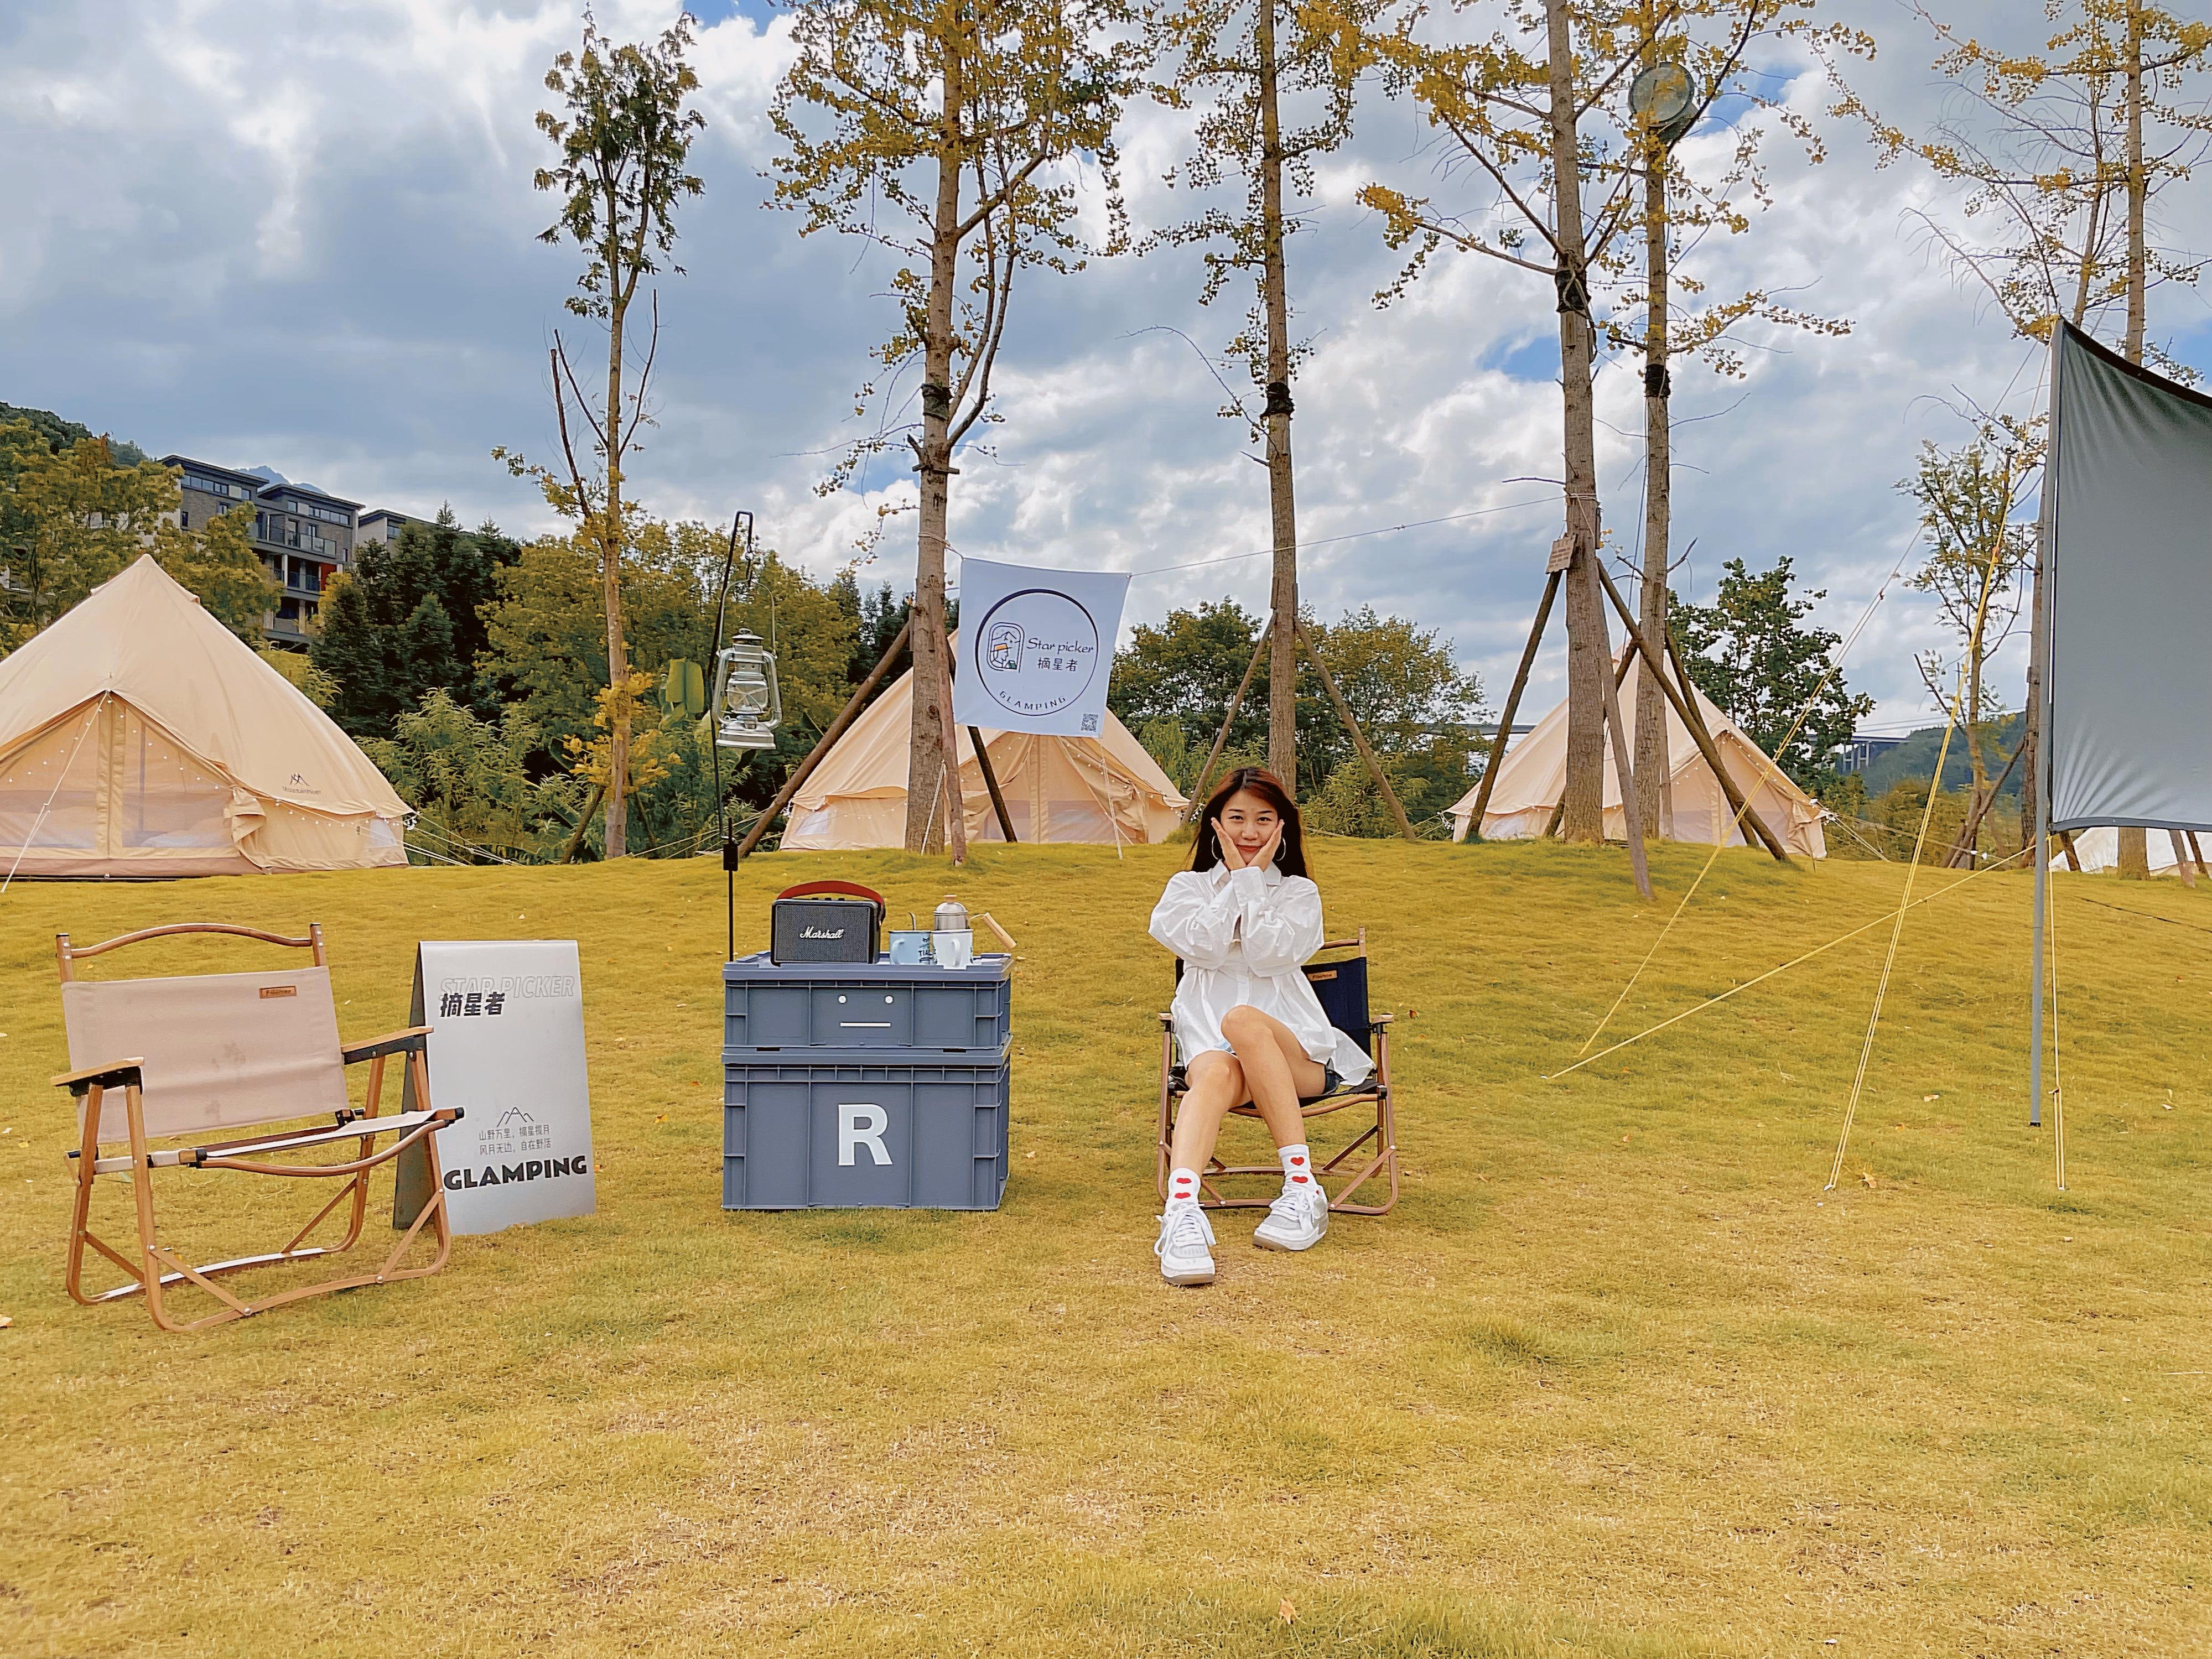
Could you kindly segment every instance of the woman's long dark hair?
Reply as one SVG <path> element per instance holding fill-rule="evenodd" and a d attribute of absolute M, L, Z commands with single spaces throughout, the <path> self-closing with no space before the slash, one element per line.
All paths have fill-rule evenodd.
<path fill-rule="evenodd" d="M 1207 872 L 1223 861 L 1215 823 L 1233 795 L 1244 791 L 1258 796 L 1278 813 L 1283 830 L 1274 866 L 1285 876 L 1307 877 L 1302 823 L 1297 805 L 1274 775 L 1261 767 L 1241 767 L 1230 774 L 1207 800 L 1198 824 L 1192 870 Z"/>

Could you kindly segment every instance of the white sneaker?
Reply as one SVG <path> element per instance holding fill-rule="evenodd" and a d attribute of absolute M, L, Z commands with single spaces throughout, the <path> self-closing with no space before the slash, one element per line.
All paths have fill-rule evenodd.
<path fill-rule="evenodd" d="M 1177 1286 L 1196 1286 L 1212 1284 L 1217 1273 L 1208 1248 L 1216 1242 L 1208 1218 L 1195 1200 L 1169 1204 L 1160 1218 L 1161 1231 L 1155 1248 L 1164 1281 Z"/>
<path fill-rule="evenodd" d="M 1259 1248 L 1288 1251 L 1304 1251 L 1320 1243 L 1327 1230 L 1329 1212 L 1326 1195 L 1316 1186 L 1286 1187 L 1270 1205 L 1268 1215 L 1254 1233 L 1254 1242 Z"/>

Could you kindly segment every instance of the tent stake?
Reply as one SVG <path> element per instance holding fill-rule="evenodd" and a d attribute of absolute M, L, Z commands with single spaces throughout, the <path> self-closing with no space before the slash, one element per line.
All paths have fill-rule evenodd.
<path fill-rule="evenodd" d="M 1480 841 L 1482 822 L 1506 748 L 1513 724 L 1563 576 L 1559 571 L 1550 572 L 1512 684 L 1503 708 L 1469 821 L 1471 833 Z"/>
<path fill-rule="evenodd" d="M 1295 637 L 1314 665 L 1325 690 L 1360 756 L 1393 814 L 1402 836 L 1408 841 L 1419 840 L 1404 810 L 1352 711 L 1327 667 L 1310 633 L 1301 621 L 1295 623 Z"/>
<path fill-rule="evenodd" d="M 860 711 L 908 641 L 913 623 L 910 615 L 878 664 L 854 693 L 842 710 L 788 779 L 769 808 L 763 811 L 734 854 L 732 861 L 740 860 L 752 851 L 820 761 Z"/>

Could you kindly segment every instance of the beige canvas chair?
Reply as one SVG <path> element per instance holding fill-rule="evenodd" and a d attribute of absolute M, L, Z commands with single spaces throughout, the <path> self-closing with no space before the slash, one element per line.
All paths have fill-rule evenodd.
<path fill-rule="evenodd" d="M 1299 1103 L 1302 1118 L 1308 1122 L 1351 1109 L 1360 1132 L 1328 1157 L 1326 1146 L 1315 1146 L 1316 1174 L 1328 1190 L 1332 1212 L 1375 1216 L 1387 1215 L 1399 1200 L 1400 1177 L 1389 1045 L 1391 1015 L 1370 1010 L 1365 928 L 1352 939 L 1327 942 L 1304 969 L 1330 1024 L 1352 1037 L 1375 1062 L 1367 1079 Z M 1217 1154 L 1200 1174 L 1200 1203 L 1206 1208 L 1265 1207 L 1281 1174 L 1279 1163 L 1229 1164 Z M 1163 1042 L 1156 1139 L 1156 1184 L 1161 1202 L 1166 1200 L 1176 1115 L 1187 1089 L 1186 1066 L 1175 1036 L 1172 1013 L 1164 1011 L 1159 1013 Z M 1249 1103 L 1232 1109 L 1232 1115 L 1257 1119 L 1257 1108 Z M 1386 1192 L 1362 1191 L 1372 1179 L 1386 1184 Z M 1236 1182 L 1238 1193 L 1225 1190 L 1228 1182 Z"/>
<path fill-rule="evenodd" d="M 422 1027 L 356 1044 L 340 1042 L 320 927 L 297 939 L 226 924 L 179 924 L 145 929 L 83 948 L 56 938 L 71 1071 L 52 1080 L 77 1098 L 81 1121 L 65 1285 L 72 1298 L 88 1305 L 143 1293 L 157 1327 L 192 1331 L 328 1291 L 427 1275 L 444 1265 L 451 1243 L 434 1132 L 463 1116 L 459 1108 L 429 1109 Z M 160 1241 L 155 1174 L 169 1168 L 337 1182 L 337 1191 L 279 1250 L 193 1267 Z M 428 1170 L 428 1195 L 380 1267 L 250 1299 L 234 1295 L 219 1279 L 244 1269 L 344 1253 L 361 1238 L 373 1171 L 416 1146 Z M 106 981 L 78 980 L 75 963 L 153 939 L 213 933 L 312 951 L 313 966 L 283 970 Z M 117 1249 L 89 1230 L 97 1176 L 117 1172 L 129 1175 L 138 1240 L 136 1252 Z M 87 1245 L 131 1274 L 129 1284 L 88 1295 L 81 1284 Z M 189 1322 L 172 1316 L 164 1292 L 189 1282 L 220 1304 L 213 1313 Z M 386 1059 L 403 1054 L 400 1113 L 380 1116 Z M 365 1110 L 349 1103 L 346 1068 L 368 1062 Z M 343 1208 L 344 1237 L 330 1245 L 308 1245 L 308 1237 Z M 427 1265 L 401 1266 L 426 1225 L 435 1249 Z M 336 1163 L 298 1160 L 349 1142 L 358 1143 Z M 251 1130 L 240 1138 L 200 1140 L 208 1133 Z"/>

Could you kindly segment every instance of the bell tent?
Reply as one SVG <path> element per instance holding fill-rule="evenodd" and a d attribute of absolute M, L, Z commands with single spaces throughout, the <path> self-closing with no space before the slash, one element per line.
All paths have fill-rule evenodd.
<path fill-rule="evenodd" d="M 1176 828 L 1188 803 L 1127 728 L 1109 713 L 1104 734 L 1097 738 L 985 732 L 986 749 L 1018 842 L 1110 844 L 1158 842 Z M 913 681 L 910 669 L 861 714 L 796 793 L 781 845 L 785 850 L 836 850 L 900 846 L 904 840 Z M 970 842 L 1004 840 L 967 726 L 956 732 L 966 835 Z"/>
<path fill-rule="evenodd" d="M 307 697 L 215 618 L 146 555 L 0 663 L 0 872 L 40 877 L 171 877 L 404 866 L 402 825 L 409 809 L 362 750 Z"/>
<path fill-rule="evenodd" d="M 1563 702 L 1508 749 L 1480 827 L 1485 840 L 1531 838 L 1544 836 L 1565 789 L 1567 708 Z M 1820 859 L 1826 855 L 1821 810 L 1701 692 L 1697 704 L 1735 787 L 1790 853 Z M 1746 834 L 1680 716 L 1669 706 L 1665 713 L 1672 817 L 1661 820 L 1663 838 L 1686 842 L 1745 844 Z M 1604 833 L 1609 839 L 1626 839 L 1620 780 L 1608 746 L 1603 775 Z M 1455 841 L 1464 840 L 1471 830 L 1475 789 L 1450 808 Z M 1632 710 L 1642 664 L 1633 663 L 1618 693 L 1622 710 Z"/>

